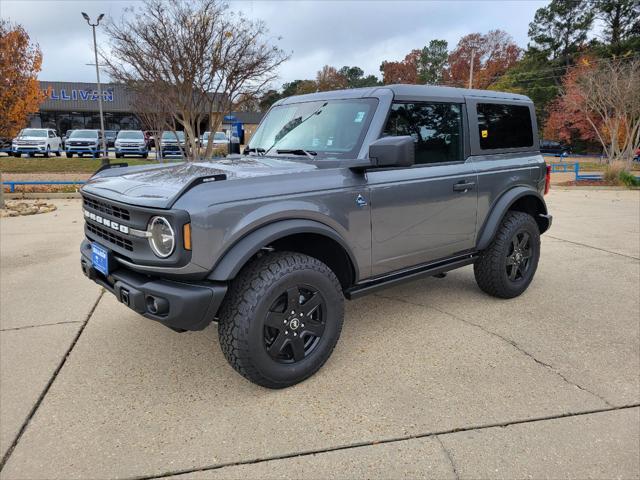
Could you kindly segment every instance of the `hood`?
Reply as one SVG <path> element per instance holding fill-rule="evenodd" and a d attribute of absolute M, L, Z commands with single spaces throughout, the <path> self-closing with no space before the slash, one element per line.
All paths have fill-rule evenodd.
<path fill-rule="evenodd" d="M 275 158 L 235 156 L 217 161 L 177 163 L 171 164 L 108 169 L 98 173 L 83 186 L 82 191 L 130 204 L 150 207 L 169 208 L 187 190 L 202 183 L 227 182 L 250 178 L 306 172 L 318 169 L 315 165 L 306 163 Z"/>

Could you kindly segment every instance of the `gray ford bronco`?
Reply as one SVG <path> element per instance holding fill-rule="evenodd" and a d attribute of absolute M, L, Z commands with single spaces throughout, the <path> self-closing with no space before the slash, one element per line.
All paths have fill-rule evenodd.
<path fill-rule="evenodd" d="M 344 301 L 421 276 L 441 276 L 447 271 L 472 264 L 479 288 L 497 298 L 513 298 L 524 292 L 534 277 L 540 255 L 540 235 L 552 225 L 543 196 L 549 188 L 549 172 L 540 154 L 534 106 L 528 98 L 517 94 L 414 85 L 400 85 L 309 94 L 283 99 L 270 108 L 243 154 L 221 160 L 113 168 L 98 171 L 82 189 L 86 239 L 81 244 L 81 266 L 85 275 L 114 294 L 119 301 L 140 314 L 178 331 L 200 330 L 217 320 L 221 348 L 230 364 L 246 378 L 264 387 L 281 388 L 296 384 L 314 374 L 328 359 L 340 335 L 344 313 Z"/>

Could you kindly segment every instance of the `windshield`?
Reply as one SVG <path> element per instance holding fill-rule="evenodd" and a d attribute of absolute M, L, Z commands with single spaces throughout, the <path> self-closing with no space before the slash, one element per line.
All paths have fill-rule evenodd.
<path fill-rule="evenodd" d="M 214 136 L 214 140 L 227 140 L 227 138 L 224 132 L 216 132 Z"/>
<path fill-rule="evenodd" d="M 279 150 L 297 150 L 301 149 L 317 153 L 318 157 L 349 157 L 357 154 L 377 103 L 376 99 L 349 99 L 345 100 L 328 100 L 299 103 L 274 107 L 263 120 L 248 146 L 253 149 L 263 149 L 275 154 Z"/>
<path fill-rule="evenodd" d="M 98 132 L 95 130 L 74 130 L 71 134 L 69 138 L 98 138 Z"/>
<path fill-rule="evenodd" d="M 117 138 L 120 139 L 144 139 L 144 135 L 142 131 L 120 131 L 118 134 Z"/>
<path fill-rule="evenodd" d="M 23 129 L 20 134 L 20 136 L 31 137 L 47 137 L 48 135 L 47 130 L 35 129 Z"/>
<path fill-rule="evenodd" d="M 175 140 L 177 134 L 177 136 L 180 141 L 184 140 L 184 132 L 182 131 L 173 132 L 169 131 L 165 131 L 162 135 L 162 140 Z"/>

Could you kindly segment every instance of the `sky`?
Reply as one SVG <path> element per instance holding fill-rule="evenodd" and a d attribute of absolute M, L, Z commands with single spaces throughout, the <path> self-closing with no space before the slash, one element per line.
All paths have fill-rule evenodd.
<path fill-rule="evenodd" d="M 359 66 L 365 73 L 380 76 L 379 67 L 383 60 L 401 60 L 412 49 L 422 47 L 435 38 L 447 40 L 451 50 L 462 35 L 474 32 L 485 33 L 493 29 L 502 29 L 511 34 L 518 45 L 526 48 L 528 26 L 536 10 L 549 2 L 537 0 L 404 1 L 400 0 L 353 1 L 348 0 L 287 1 L 238 0 L 229 2 L 231 10 L 243 12 L 249 18 L 262 20 L 267 24 L 274 43 L 291 55 L 291 59 L 281 66 L 274 86 L 296 79 L 313 78 L 325 63 L 339 68 L 344 65 Z M 102 12 L 108 18 L 117 20 L 123 15 L 126 7 L 140 5 L 138 1 L 68 0 L 0 0 L 0 17 L 22 25 L 33 40 L 39 44 L 44 58 L 39 79 L 53 81 L 95 81 L 93 53 L 91 31 L 80 12 L 86 11 L 93 19 Z M 98 28 L 98 43 L 103 46 L 107 41 Z"/>

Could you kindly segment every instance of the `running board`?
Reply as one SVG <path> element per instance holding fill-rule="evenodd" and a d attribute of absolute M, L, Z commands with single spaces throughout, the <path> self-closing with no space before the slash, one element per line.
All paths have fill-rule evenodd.
<path fill-rule="evenodd" d="M 478 257 L 478 254 L 474 252 L 460 257 L 456 257 L 452 259 L 440 261 L 403 271 L 389 274 L 382 277 L 360 283 L 345 291 L 345 297 L 350 300 L 372 293 L 380 289 L 386 288 L 423 277 L 434 276 L 474 263 Z"/>

